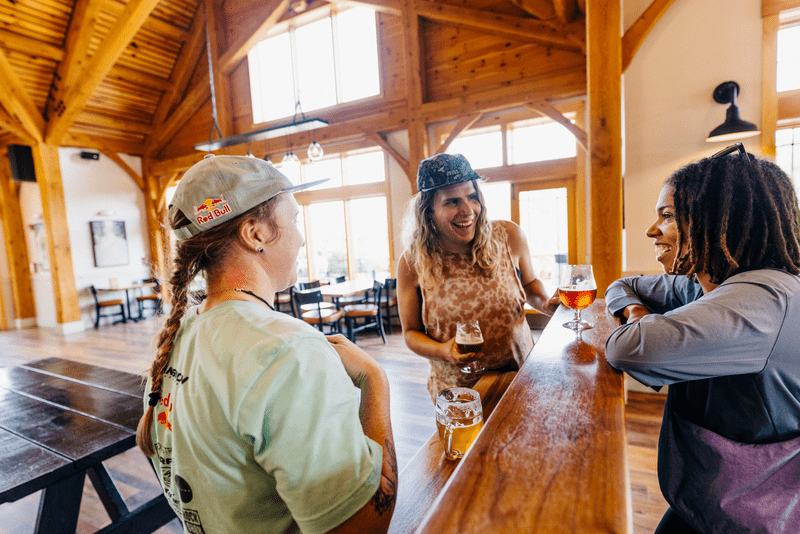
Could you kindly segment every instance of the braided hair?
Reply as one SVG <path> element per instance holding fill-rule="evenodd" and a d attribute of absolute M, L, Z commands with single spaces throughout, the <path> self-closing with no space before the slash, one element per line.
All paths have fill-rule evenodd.
<path fill-rule="evenodd" d="M 168 284 L 171 291 L 171 311 L 162 330 L 157 337 L 157 354 L 149 373 L 151 384 L 150 402 L 137 427 L 136 443 L 146 456 L 150 457 L 155 454 L 151 433 L 155 405 L 160 398 L 162 389 L 163 373 L 167 366 L 181 322 L 190 303 L 188 286 L 200 272 L 208 273 L 213 271 L 227 254 L 238 233 L 241 224 L 251 220 L 266 221 L 272 233 L 272 239 L 279 237 L 279 230 L 273 218 L 277 203 L 283 195 L 279 195 L 225 223 L 184 240 L 178 241 L 173 262 L 173 270 Z M 190 222 L 180 210 L 175 209 L 170 215 L 170 226 L 175 229 L 185 226 Z"/>
<path fill-rule="evenodd" d="M 676 256 L 671 272 L 689 274 L 707 272 L 712 283 L 718 284 L 737 273 L 764 268 L 784 269 L 793 274 L 800 274 L 800 232 L 798 228 L 798 204 L 795 190 L 789 178 L 775 163 L 746 154 L 737 153 L 718 158 L 707 158 L 679 169 L 667 180 L 666 185 L 672 188 L 678 235 L 677 248 L 684 253 Z"/>

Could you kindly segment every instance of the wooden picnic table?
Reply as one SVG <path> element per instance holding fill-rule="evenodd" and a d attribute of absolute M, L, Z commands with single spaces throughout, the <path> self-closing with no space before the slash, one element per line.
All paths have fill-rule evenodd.
<path fill-rule="evenodd" d="M 555 314 L 519 371 L 486 373 L 474 388 L 481 394 L 486 424 L 465 457 L 459 461 L 446 460 L 436 433 L 400 473 L 398 499 L 389 533 L 468 534 L 543 532 L 549 534 L 599 532 L 627 533 L 632 523 L 624 419 L 624 386 L 622 374 L 613 370 L 605 361 L 604 342 L 618 323 L 605 310 L 601 298 L 581 314 L 596 326 L 578 335 L 562 326 L 574 313 L 562 307 Z"/>
<path fill-rule="evenodd" d="M 130 511 L 102 462 L 135 446 L 135 430 L 143 410 L 143 384 L 140 376 L 57 358 L 49 358 L 22 365 L 0 368 L 0 473 L 0 503 L 12 502 L 38 491 L 42 492 L 35 532 L 45 534 L 74 533 L 77 525 L 85 477 L 89 476 L 112 522 L 100 533 L 150 533 L 176 517 L 162 493 L 135 510 Z"/>

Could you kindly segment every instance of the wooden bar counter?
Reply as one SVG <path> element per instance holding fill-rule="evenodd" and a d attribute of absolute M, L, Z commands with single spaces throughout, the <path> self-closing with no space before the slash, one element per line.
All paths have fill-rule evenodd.
<path fill-rule="evenodd" d="M 493 408 L 482 431 L 465 457 L 460 462 L 448 462 L 441 454 L 441 446 L 435 447 L 436 435 L 401 474 L 397 507 L 390 532 L 414 532 L 417 524 L 422 522 L 416 532 L 432 534 L 463 533 L 628 533 L 632 525 L 624 417 L 624 378 L 606 363 L 604 353 L 605 341 L 618 322 L 605 311 L 604 300 L 598 299 L 582 316 L 596 326 L 578 335 L 560 325 L 572 317 L 573 311 L 561 307 L 545 329 L 528 358 Z M 497 388 L 504 380 L 492 373 L 476 385 L 483 399 L 487 385 Z"/>

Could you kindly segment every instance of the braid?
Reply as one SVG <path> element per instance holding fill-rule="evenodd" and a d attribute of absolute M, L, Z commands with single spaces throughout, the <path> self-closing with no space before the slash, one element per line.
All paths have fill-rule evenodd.
<path fill-rule="evenodd" d="M 673 262 L 672 271 L 689 275 L 700 272 L 708 273 L 712 283 L 718 284 L 736 273 L 769 267 L 785 269 L 794 274 L 800 274 L 800 233 L 798 229 L 798 210 L 796 194 L 790 180 L 778 166 L 769 161 L 742 154 L 733 154 L 718 159 L 708 158 L 686 166 L 674 173 L 666 183 L 673 188 L 673 199 L 678 227 L 678 250 L 685 251 Z"/>
<path fill-rule="evenodd" d="M 272 232 L 271 240 L 279 238 L 279 228 L 272 217 L 281 194 L 257 206 L 226 223 L 185 240 L 178 242 L 173 270 L 169 283 L 171 294 L 171 312 L 157 338 L 156 356 L 149 373 L 151 384 L 150 402 L 137 427 L 136 442 L 138 446 L 146 456 L 150 457 L 155 454 L 151 433 L 154 413 L 154 404 L 160 397 L 163 386 L 163 373 L 169 363 L 172 350 L 183 318 L 189 305 L 188 287 L 197 275 L 214 269 L 226 255 L 232 242 L 236 238 L 240 226 L 244 221 L 252 219 L 266 221 Z M 183 213 L 177 210 L 171 214 L 171 228 L 179 228 L 189 223 Z"/>

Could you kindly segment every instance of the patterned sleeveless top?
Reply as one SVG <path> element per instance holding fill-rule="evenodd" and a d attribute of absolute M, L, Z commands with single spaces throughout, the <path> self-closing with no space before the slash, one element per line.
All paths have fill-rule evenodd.
<path fill-rule="evenodd" d="M 443 260 L 443 282 L 430 290 L 422 289 L 422 321 L 426 328 L 427 335 L 439 342 L 445 342 L 456 336 L 456 322 L 477 319 L 484 338 L 483 363 L 488 370 L 506 367 L 519 368 L 533 347 L 533 341 L 530 330 L 525 318 L 525 293 L 516 272 L 509 247 L 507 229 L 494 221 L 493 230 L 500 245 L 500 255 L 498 269 L 492 277 L 485 276 L 478 267 L 470 264 L 468 255 L 445 253 Z M 465 374 L 454 364 L 439 360 L 429 360 L 431 371 L 428 381 L 428 389 L 434 402 L 437 393 L 443 389 L 456 386 L 469 387 L 477 382 L 482 373 Z"/>

